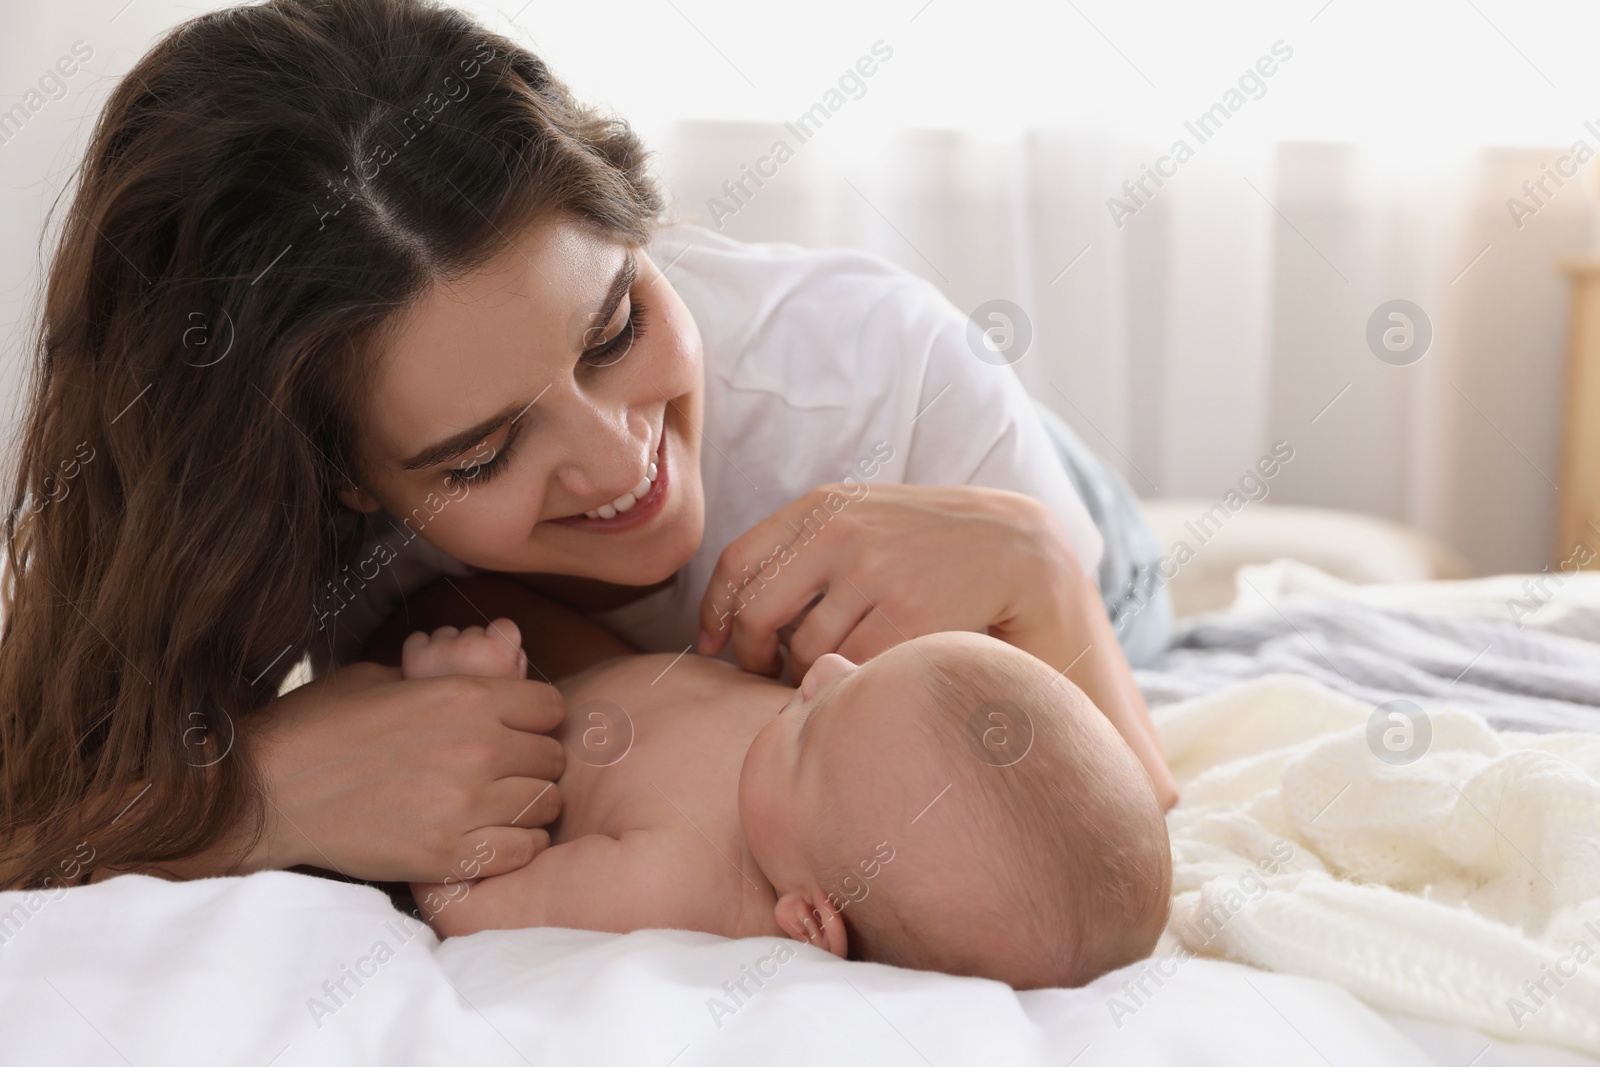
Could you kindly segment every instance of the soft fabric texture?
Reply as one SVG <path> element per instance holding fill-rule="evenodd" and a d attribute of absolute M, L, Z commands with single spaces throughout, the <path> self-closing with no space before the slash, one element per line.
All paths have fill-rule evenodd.
<path fill-rule="evenodd" d="M 1142 502 L 1159 542 L 1173 553 L 1180 543 L 1197 548 L 1194 555 L 1173 575 L 1170 584 L 1176 615 L 1186 617 L 1227 607 L 1235 597 L 1235 576 L 1241 567 L 1264 564 L 1287 556 L 1346 581 L 1359 584 L 1400 583 L 1463 578 L 1472 573 L 1465 560 L 1443 543 L 1408 526 L 1370 514 L 1340 509 L 1283 505 L 1266 496 L 1234 511 L 1221 523 L 1216 519 L 1219 501 L 1188 497 L 1160 497 Z"/>
<path fill-rule="evenodd" d="M 1200 616 L 1179 626 L 1170 649 L 1135 677 L 1153 708 L 1205 694 L 1238 681 L 1282 672 L 1303 675 L 1372 706 L 1390 699 L 1441 700 L 1480 711 L 1497 729 L 1600 731 L 1600 574 L 1518 576 L 1386 586 L 1354 586 L 1291 560 L 1239 570 L 1237 600 L 1229 610 Z"/>
<path fill-rule="evenodd" d="M 1060 417 L 1036 402 L 1041 420 L 1058 457 L 1100 533 L 1104 546 L 1096 577 L 1117 637 L 1131 665 L 1145 665 L 1165 650 L 1172 634 L 1174 611 L 1171 591 L 1158 575 L 1163 549 L 1141 503 L 1126 481 L 1094 454 Z"/>
<path fill-rule="evenodd" d="M 1147 1067 L 1270 1064 L 1274 1067 L 1426 1067 L 1432 1061 L 1372 1010 L 1333 985 L 1216 961 L 1190 960 L 1131 1014 L 1115 1018 L 1107 1006 L 1138 968 L 1115 973 L 1084 989 L 1017 993 L 998 983 L 842 961 L 816 948 L 765 938 L 731 941 L 700 933 L 659 931 L 619 935 L 556 929 L 491 931 L 438 944 L 431 933 L 406 926 L 378 890 L 283 872 L 174 884 L 134 875 L 64 892 L 10 932 L 0 950 L 0 1059 L 6 1063 L 279 1067 L 470 1064 L 485 1067 L 572 1064 L 693 1067 L 721 1064 L 936 1064 L 940 1067 Z M 22 903 L 23 893 L 0 893 L 0 915 Z"/>
<path fill-rule="evenodd" d="M 1477 714 L 1439 702 L 1424 709 L 1432 734 L 1425 752 L 1403 765 L 1378 759 L 1367 729 L 1375 707 L 1299 676 L 1256 679 L 1161 711 L 1156 721 L 1184 798 L 1168 818 L 1174 853 L 1174 908 L 1167 938 L 1184 949 L 1339 983 L 1380 1009 L 1456 1023 L 1515 1040 L 1546 1042 L 1600 1054 L 1600 735 L 1496 733 Z"/>

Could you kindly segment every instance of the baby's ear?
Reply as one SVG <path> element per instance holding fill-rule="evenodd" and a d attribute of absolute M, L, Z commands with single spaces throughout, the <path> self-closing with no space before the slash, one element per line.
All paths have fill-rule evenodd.
<path fill-rule="evenodd" d="M 777 902 L 774 909 L 775 920 L 782 930 L 795 940 L 819 946 L 842 959 L 848 958 L 847 933 L 839 911 L 830 902 L 826 893 L 816 890 L 809 894 L 791 892 L 783 895 Z"/>

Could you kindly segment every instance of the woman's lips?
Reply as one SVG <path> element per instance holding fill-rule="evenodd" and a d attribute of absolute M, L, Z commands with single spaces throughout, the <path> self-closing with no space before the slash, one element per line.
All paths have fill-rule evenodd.
<path fill-rule="evenodd" d="M 610 518 L 593 518 L 582 514 L 546 521 L 585 532 L 598 533 L 617 533 L 629 530 L 649 522 L 663 507 L 670 484 L 670 468 L 667 458 L 668 431 L 663 427 L 662 437 L 656 453 L 657 477 L 650 490 L 627 511 Z"/>

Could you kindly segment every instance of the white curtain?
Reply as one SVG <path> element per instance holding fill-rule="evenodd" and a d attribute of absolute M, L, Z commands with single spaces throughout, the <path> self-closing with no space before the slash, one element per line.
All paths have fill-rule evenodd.
<path fill-rule="evenodd" d="M 1592 246 L 1595 209 L 1587 174 L 1557 190 L 1519 229 L 1506 202 L 1512 195 L 1531 205 L 1520 184 L 1566 154 L 1567 147 L 1465 150 L 1396 168 L 1379 151 L 1336 142 L 1204 147 L 1126 218 L 1107 207 L 1124 182 L 1164 155 L 1164 147 L 1042 127 L 999 141 L 954 131 L 820 131 L 728 214 L 725 186 L 794 133 L 780 124 L 682 122 L 660 138 L 660 166 L 680 213 L 738 238 L 868 248 L 933 281 L 965 312 L 997 297 L 1019 304 L 1034 326 L 1032 348 L 1015 367 L 1034 394 L 1059 413 L 1145 496 L 1220 496 L 1281 439 L 1296 455 L 1272 485 L 1273 501 L 1353 509 L 1388 516 L 1444 538 L 1484 571 L 1539 569 L 1550 556 L 1559 455 L 1567 284 L 1559 262 Z M 1393 298 L 1417 303 L 1432 323 L 1433 342 L 1422 360 L 1405 367 L 1381 362 L 1365 340 L 1369 315 Z"/>

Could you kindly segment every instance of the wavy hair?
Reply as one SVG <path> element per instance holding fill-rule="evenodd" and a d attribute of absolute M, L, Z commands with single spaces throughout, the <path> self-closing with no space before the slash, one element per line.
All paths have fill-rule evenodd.
<path fill-rule="evenodd" d="M 640 142 L 625 123 L 579 104 L 536 56 L 457 11 L 425 0 L 272 0 L 208 13 L 174 28 L 117 85 L 93 129 L 49 270 L 7 510 L 0 663 L 0 887 L 38 887 L 188 857 L 263 826 L 259 786 L 238 722 L 267 703 L 315 639 L 313 601 L 358 551 L 361 521 L 337 499 L 360 471 L 358 403 L 386 325 L 431 283 L 470 272 L 505 247 L 510 234 L 553 212 L 569 213 L 632 245 L 646 241 L 663 208 Z"/>

